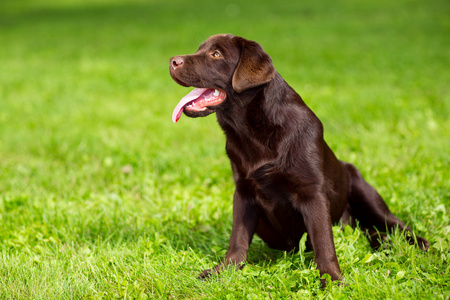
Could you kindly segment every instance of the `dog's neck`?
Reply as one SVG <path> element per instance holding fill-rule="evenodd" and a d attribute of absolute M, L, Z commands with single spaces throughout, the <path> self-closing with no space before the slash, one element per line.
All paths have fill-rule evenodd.
<path fill-rule="evenodd" d="M 241 131 L 247 129 L 252 129 L 257 130 L 261 123 L 282 126 L 285 121 L 280 119 L 280 116 L 285 114 L 278 113 L 280 109 L 286 109 L 286 106 L 291 107 L 302 108 L 306 106 L 301 98 L 287 83 L 281 84 L 285 80 L 276 72 L 274 79 L 263 85 L 238 93 L 235 92 L 227 93 L 229 104 L 222 110 L 216 112 L 218 122 L 223 129 L 230 128 Z M 264 128 L 259 128 L 261 130 Z"/>
<path fill-rule="evenodd" d="M 292 120 L 305 113 L 315 117 L 296 92 L 290 86 L 285 83 L 283 78 L 276 72 L 275 78 L 271 81 L 264 85 L 247 90 L 239 94 L 231 94 L 228 100 L 230 103 L 225 109 L 216 112 L 217 119 L 219 124 L 222 128 L 228 140 L 234 140 L 234 145 L 239 145 L 241 153 L 252 153 L 254 149 L 259 149 L 260 154 L 264 153 L 264 157 L 276 156 L 278 151 L 277 147 L 280 140 L 286 138 L 285 133 L 289 131 L 293 123 Z M 247 157 L 246 160 L 250 161 L 258 158 Z M 303 124 L 297 124 L 300 126 L 307 126 Z"/>

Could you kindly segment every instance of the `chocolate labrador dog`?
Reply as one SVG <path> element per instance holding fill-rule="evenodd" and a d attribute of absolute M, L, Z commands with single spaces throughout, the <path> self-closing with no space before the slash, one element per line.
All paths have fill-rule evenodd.
<path fill-rule="evenodd" d="M 417 243 L 420 249 L 428 250 L 430 243 L 422 237 L 414 236 L 409 228 L 391 212 L 376 190 L 365 181 L 356 167 L 349 163 L 339 161 L 324 140 L 322 124 L 301 98 L 276 71 L 269 56 L 258 43 L 232 35 L 216 35 L 207 39 L 194 54 L 170 58 L 170 73 L 174 81 L 183 86 L 196 88 L 179 102 L 173 113 L 173 121 L 177 122 L 183 112 L 190 117 L 203 117 L 215 112 L 219 123 L 226 136 L 226 152 L 231 162 L 235 187 L 233 206 L 233 223 L 228 251 L 223 261 L 212 269 L 204 270 L 198 278 L 205 278 L 213 272 L 218 273 L 230 264 L 240 268 L 247 257 L 250 244 L 256 232 L 270 247 L 286 251 L 297 250 L 302 236 L 307 231 L 307 246 L 314 250 L 316 264 L 321 275 L 328 273 L 333 281 L 342 279 L 333 239 L 332 224 L 340 221 L 355 226 L 357 221 L 367 236 L 372 247 L 377 249 L 386 237 L 385 232 L 398 228 L 404 232 L 409 244 Z"/>

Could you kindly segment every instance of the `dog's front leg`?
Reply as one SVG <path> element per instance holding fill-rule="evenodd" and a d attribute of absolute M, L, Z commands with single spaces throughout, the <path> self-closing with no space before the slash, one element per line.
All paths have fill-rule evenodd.
<path fill-rule="evenodd" d="M 225 257 L 220 264 L 216 265 L 213 269 L 204 270 L 198 277 L 199 279 L 203 279 L 214 273 L 220 273 L 220 271 L 230 265 L 235 265 L 237 270 L 243 267 L 243 263 L 247 258 L 249 247 L 256 229 L 258 221 L 258 213 L 256 208 L 252 206 L 250 202 L 236 189 L 233 202 L 233 225 L 229 244 L 229 248 Z"/>
<path fill-rule="evenodd" d="M 329 205 L 326 195 L 320 193 L 308 199 L 303 199 L 301 202 L 300 207 L 311 243 L 313 247 L 315 258 L 315 262 L 319 271 L 321 276 L 326 273 L 330 275 L 332 280 L 342 280 L 341 271 L 338 262 L 333 238 L 332 227 Z M 321 279 L 322 284 L 324 287 L 326 283 L 326 279 Z"/>

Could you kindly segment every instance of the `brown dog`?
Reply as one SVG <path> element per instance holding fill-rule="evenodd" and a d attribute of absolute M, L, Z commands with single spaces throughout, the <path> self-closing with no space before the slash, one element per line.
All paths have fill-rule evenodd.
<path fill-rule="evenodd" d="M 303 233 L 308 232 L 307 245 L 314 250 L 316 263 L 321 275 L 328 273 L 334 281 L 342 278 L 333 240 L 332 224 L 340 221 L 354 226 L 357 219 L 362 230 L 366 232 L 372 248 L 378 248 L 387 235 L 378 232 L 392 231 L 396 227 L 404 231 L 407 240 L 411 245 L 416 241 L 421 250 L 429 249 L 429 242 L 421 237 L 413 235 L 411 231 L 402 221 L 392 214 L 376 190 L 365 181 L 355 166 L 337 159 L 324 140 L 322 124 L 301 98 L 283 79 L 275 70 L 271 60 L 258 43 L 230 35 L 217 35 L 209 38 L 193 55 L 177 56 L 170 59 L 170 74 L 179 85 L 196 87 L 193 91 L 183 98 L 174 110 L 173 121 L 177 122 L 183 112 L 190 117 L 205 116 L 215 112 L 219 123 L 226 135 L 226 151 L 231 163 L 235 185 L 233 213 L 233 224 L 228 251 L 223 261 L 212 269 L 205 270 L 198 277 L 203 278 L 232 264 L 240 268 L 247 257 L 253 235 L 257 233 L 270 247 L 287 251 L 297 250 Z"/>

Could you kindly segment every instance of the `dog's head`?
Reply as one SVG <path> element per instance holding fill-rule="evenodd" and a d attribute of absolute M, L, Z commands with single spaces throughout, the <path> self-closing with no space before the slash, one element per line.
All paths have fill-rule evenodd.
<path fill-rule="evenodd" d="M 231 95 L 265 84 L 274 78 L 275 72 L 270 56 L 266 53 L 258 43 L 231 35 L 216 35 L 207 39 L 194 54 L 174 57 L 170 59 L 170 73 L 175 82 L 183 86 L 191 86 L 195 88 L 177 104 L 172 116 L 173 121 L 177 122 L 183 112 L 190 117 L 206 116 L 229 105 Z"/>

